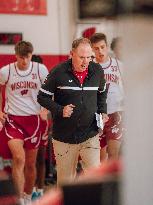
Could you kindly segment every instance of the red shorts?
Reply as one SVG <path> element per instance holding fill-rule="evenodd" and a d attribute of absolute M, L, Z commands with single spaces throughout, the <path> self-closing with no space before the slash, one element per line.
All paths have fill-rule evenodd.
<path fill-rule="evenodd" d="M 20 139 L 24 141 L 24 148 L 27 149 L 35 149 L 39 147 L 41 137 L 40 136 L 40 117 L 36 115 L 26 116 L 20 116 L 8 115 L 8 117 L 5 124 L 5 133 L 8 138 L 8 140 L 15 139 Z"/>
<path fill-rule="evenodd" d="M 108 114 L 109 118 L 109 119 L 106 123 L 104 127 L 103 133 L 100 137 L 100 142 L 101 148 L 105 147 L 107 145 L 107 141 L 111 139 L 112 140 L 116 140 L 121 141 L 123 134 L 123 112 L 119 111 L 121 112 L 117 112 L 110 114 Z"/>
<path fill-rule="evenodd" d="M 42 146 L 46 147 L 48 143 L 48 134 L 49 124 L 48 120 L 44 120 L 40 118 L 40 129 L 41 137 L 40 146 Z"/>

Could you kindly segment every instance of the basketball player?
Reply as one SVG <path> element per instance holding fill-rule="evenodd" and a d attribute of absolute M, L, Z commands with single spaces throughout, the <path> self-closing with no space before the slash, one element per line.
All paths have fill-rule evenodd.
<path fill-rule="evenodd" d="M 102 67 L 104 71 L 104 74 L 108 89 L 107 100 L 107 113 L 109 117 L 109 119 L 106 123 L 104 127 L 103 133 L 101 137 L 101 161 L 105 160 L 107 156 L 107 152 L 108 154 L 108 158 L 111 159 L 118 159 L 119 155 L 120 148 L 122 136 L 123 135 L 122 128 L 122 121 L 123 101 L 123 97 L 124 95 L 121 74 L 122 63 L 116 59 L 112 58 L 108 55 L 109 51 L 106 35 L 102 33 L 96 33 L 90 38 L 92 45 L 93 50 L 95 54 L 96 63 L 97 61 Z"/>
<path fill-rule="evenodd" d="M 20 203 L 25 205 L 29 203 L 31 199 L 31 195 L 33 187 L 35 182 L 36 172 L 35 161 L 36 163 L 37 150 L 39 146 L 40 140 L 40 119 L 39 115 L 40 111 L 40 106 L 37 102 L 37 95 L 40 88 L 48 73 L 47 68 L 43 64 L 39 64 L 31 61 L 33 49 L 31 42 L 21 41 L 15 45 L 15 52 L 17 61 L 1 68 L 0 71 L 0 84 L 6 86 L 5 91 L 5 105 L 4 112 L 0 111 L 0 121 L 4 124 L 3 128 L 8 139 L 8 145 L 10 149 L 12 156 L 12 176 L 16 187 L 20 197 Z"/>

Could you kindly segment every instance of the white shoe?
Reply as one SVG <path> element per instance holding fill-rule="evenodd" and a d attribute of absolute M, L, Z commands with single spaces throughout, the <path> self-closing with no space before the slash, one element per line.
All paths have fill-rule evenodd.
<path fill-rule="evenodd" d="M 25 194 L 24 197 L 24 205 L 27 205 L 31 203 L 32 202 L 31 197 L 31 195 Z"/>
<path fill-rule="evenodd" d="M 20 198 L 19 200 L 19 204 L 21 205 L 25 205 L 24 200 L 24 198 Z"/>
<path fill-rule="evenodd" d="M 24 205 L 29 205 L 31 203 L 31 199 L 25 198 L 24 201 Z"/>

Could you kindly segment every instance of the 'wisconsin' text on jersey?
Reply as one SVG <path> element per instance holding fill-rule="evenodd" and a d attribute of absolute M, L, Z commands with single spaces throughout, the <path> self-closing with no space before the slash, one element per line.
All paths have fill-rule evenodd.
<path fill-rule="evenodd" d="M 119 84 L 119 76 L 115 75 L 117 74 L 112 74 L 108 73 L 103 75 L 105 76 L 103 77 L 105 77 L 107 83 L 111 82 L 115 82 L 115 83 Z"/>
<path fill-rule="evenodd" d="M 27 89 L 37 89 L 38 88 L 37 83 L 29 81 L 19 81 L 21 82 L 16 82 L 12 84 L 11 83 L 11 87 L 12 91 L 19 89 L 24 89 L 22 88 Z"/>
<path fill-rule="evenodd" d="M 108 61 L 105 63 L 101 64 L 102 67 L 104 71 L 104 76 L 105 78 L 108 91 L 107 96 L 107 113 L 110 114 L 115 112 L 122 111 L 123 110 L 124 92 L 122 78 L 121 74 L 122 72 L 122 63 L 116 59 L 110 57 Z"/>

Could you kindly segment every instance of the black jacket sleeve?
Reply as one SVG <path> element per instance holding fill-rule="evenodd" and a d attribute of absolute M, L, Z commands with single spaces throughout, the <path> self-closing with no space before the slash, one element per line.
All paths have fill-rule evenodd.
<path fill-rule="evenodd" d="M 52 70 L 48 75 L 44 83 L 39 91 L 37 98 L 38 103 L 43 107 L 50 111 L 51 111 L 53 118 L 56 116 L 62 116 L 63 112 L 63 106 L 60 105 L 55 102 L 54 102 L 53 98 L 54 94 L 56 91 L 56 68 Z"/>
<path fill-rule="evenodd" d="M 107 91 L 108 91 L 107 89 L 106 82 L 104 78 L 104 70 L 103 72 L 102 68 L 100 68 L 101 72 L 100 71 L 101 78 L 99 87 L 97 95 L 97 101 L 98 113 L 107 113 L 107 105 L 106 101 L 107 97 Z M 99 66 L 101 67 L 100 64 Z"/>

